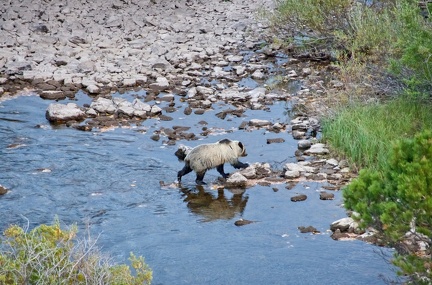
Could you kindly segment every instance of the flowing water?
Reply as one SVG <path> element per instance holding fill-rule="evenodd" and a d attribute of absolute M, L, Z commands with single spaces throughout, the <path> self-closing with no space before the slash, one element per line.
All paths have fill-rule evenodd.
<path fill-rule="evenodd" d="M 289 191 L 284 184 L 269 186 L 255 186 L 244 191 L 216 190 L 211 186 L 195 187 L 193 172 L 183 178 L 183 187 L 161 187 L 159 181 L 175 182 L 177 172 L 183 166 L 174 155 L 178 146 L 166 146 L 150 139 L 153 131 L 163 126 L 183 125 L 192 127 L 191 131 L 198 133 L 202 126 L 199 122 L 205 119 L 209 127 L 218 125 L 213 134 L 199 141 L 179 141 L 189 146 L 216 141 L 224 137 L 243 141 L 249 154 L 242 162 L 270 162 L 273 167 L 280 168 L 285 162 L 295 162 L 296 143 L 288 133 L 270 133 L 263 130 L 247 131 L 237 129 L 242 120 L 254 118 L 283 122 L 289 121 L 290 104 L 283 102 L 270 106 L 270 111 L 246 111 L 246 117 L 221 120 L 214 115 L 229 106 L 214 103 L 215 110 L 201 115 L 186 116 L 180 111 L 170 114 L 175 120 L 166 122 L 149 119 L 139 126 L 102 132 L 97 131 L 85 132 L 71 128 L 48 125 L 44 112 L 51 101 L 45 101 L 36 96 L 23 96 L 0 103 L 0 183 L 11 190 L 5 195 L 0 196 L 0 231 L 13 223 L 24 225 L 29 221 L 31 228 L 43 223 L 52 224 L 56 214 L 64 225 L 77 223 L 83 232 L 87 224 L 95 237 L 100 234 L 98 245 L 117 262 L 126 264 L 130 252 L 143 256 L 153 270 L 154 284 L 386 284 L 385 279 L 396 279 L 395 269 L 386 258 L 393 252 L 389 249 L 380 248 L 358 241 L 335 241 L 330 238 L 329 223 L 346 216 L 341 204 L 341 192 L 335 192 L 336 198 L 331 201 L 319 200 L 320 183 L 302 181 Z M 322 234 L 301 234 L 297 227 L 311 225 L 318 229 Z M 294 203 L 289 198 L 299 193 L 308 195 L 307 201 Z M 205 178 L 207 182 L 215 181 L 219 174 L 214 170 L 209 170 Z M 256 222 L 239 228 L 233 222 L 242 218 Z M 266 138 L 285 138 L 285 143 L 266 145 Z M 92 100 L 80 92 L 77 96 L 79 106 Z M 232 166 L 227 166 L 226 171 L 233 171 Z M 130 98 L 129 94 L 119 95 Z"/>

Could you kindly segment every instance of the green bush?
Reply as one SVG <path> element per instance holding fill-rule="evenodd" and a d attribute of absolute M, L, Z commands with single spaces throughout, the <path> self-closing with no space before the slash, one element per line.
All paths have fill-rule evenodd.
<path fill-rule="evenodd" d="M 428 9 L 419 9 L 419 0 L 392 0 L 374 1 L 369 5 L 364 1 L 336 0 L 307 0 L 303 1 L 291 0 L 278 0 L 276 4 L 276 8 L 271 20 L 275 35 L 283 42 L 289 43 L 292 49 L 306 49 L 312 53 L 316 51 L 329 53 L 343 65 L 359 66 L 359 62 L 367 62 L 369 66 L 368 75 L 364 74 L 365 69 L 359 70 L 363 78 L 374 77 L 379 73 L 391 71 L 394 75 L 398 75 L 400 80 L 410 88 L 423 92 L 431 90 L 432 74 L 432 24 L 429 20 L 425 20 L 425 15 L 430 17 Z M 387 76 L 381 76 L 377 80 L 388 80 Z M 352 72 L 356 72 L 355 68 L 349 68 Z"/>
<path fill-rule="evenodd" d="M 390 52 L 390 44 L 394 39 L 394 18 L 392 12 L 396 1 L 382 1 L 380 6 L 368 6 L 357 1 L 343 0 L 307 0 L 303 1 L 289 0 L 279 0 L 272 18 L 273 26 L 280 36 L 285 37 L 286 41 L 311 50 L 318 49 L 325 49 L 337 55 L 339 60 L 344 60 L 348 57 L 352 59 L 363 60 L 366 56 L 373 56 L 377 59 L 386 55 Z"/>
<path fill-rule="evenodd" d="M 369 169 L 362 170 L 358 178 L 353 181 L 344 191 L 345 206 L 359 213 L 359 218 L 363 227 L 372 226 L 383 232 L 390 244 L 396 244 L 404 240 L 404 236 L 409 230 L 432 237 L 432 131 L 424 131 L 413 138 L 400 140 L 392 149 L 387 167 L 383 169 L 383 176 Z M 401 255 L 396 260 L 396 264 L 400 266 L 402 273 L 411 275 L 415 282 L 423 280 L 432 281 L 432 273 L 428 268 L 432 264 L 426 260 L 417 257 L 414 252 L 409 252 L 408 256 Z M 432 245 L 429 239 L 429 247 Z"/>
<path fill-rule="evenodd" d="M 398 19 L 398 35 L 397 39 L 394 43 L 394 49 L 399 52 L 390 60 L 391 70 L 395 73 L 401 75 L 404 81 L 409 87 L 423 91 L 428 91 L 431 89 L 432 73 L 432 40 L 432 26 L 431 22 L 425 19 L 418 6 L 418 1 L 402 1 L 397 5 Z"/>
<path fill-rule="evenodd" d="M 73 226 L 68 230 L 61 229 L 58 219 L 53 225 L 41 225 L 28 232 L 21 227 L 14 225 L 5 230 L 0 240 L 0 284 L 109 284 L 150 284 L 152 277 L 152 272 L 142 257 L 136 257 L 131 253 L 130 258 L 131 264 L 135 271 L 134 277 L 128 265 L 112 265 L 107 257 L 103 256 L 95 246 L 95 241 L 89 240 L 78 241 L 76 237 L 77 227 Z"/>

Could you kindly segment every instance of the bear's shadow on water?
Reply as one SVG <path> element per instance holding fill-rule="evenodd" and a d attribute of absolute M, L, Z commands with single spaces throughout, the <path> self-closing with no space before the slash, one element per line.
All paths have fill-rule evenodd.
<path fill-rule="evenodd" d="M 217 220 L 229 220 L 242 215 L 245 209 L 248 200 L 248 196 L 244 194 L 247 189 L 237 188 L 233 189 L 219 188 L 215 190 L 207 189 L 200 185 L 196 185 L 195 187 L 187 187 L 181 186 L 180 190 L 183 199 L 190 211 L 194 214 L 202 217 L 201 221 L 206 222 Z"/>

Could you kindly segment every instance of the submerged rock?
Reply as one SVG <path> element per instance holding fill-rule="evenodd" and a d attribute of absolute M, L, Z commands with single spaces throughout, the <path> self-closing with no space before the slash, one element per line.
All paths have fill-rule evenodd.
<path fill-rule="evenodd" d="M 319 231 L 315 228 L 316 227 L 310 226 L 306 227 L 304 226 L 299 226 L 298 228 L 300 231 L 300 233 L 310 233 L 317 234 L 321 232 Z"/>
<path fill-rule="evenodd" d="M 1 185 L 0 186 L 0 195 L 2 195 L 6 194 L 9 190 L 5 187 Z"/>
<path fill-rule="evenodd" d="M 334 195 L 333 193 L 329 193 L 324 191 L 320 193 L 320 200 L 332 200 L 334 199 Z"/>
<path fill-rule="evenodd" d="M 291 197 L 291 201 L 293 202 L 304 201 L 307 199 L 307 196 L 303 194 L 299 194 L 301 195 L 297 195 L 293 197 Z"/>
<path fill-rule="evenodd" d="M 237 226 L 242 226 L 247 225 L 255 222 L 253 221 L 242 219 L 235 221 L 234 225 L 235 224 Z"/>

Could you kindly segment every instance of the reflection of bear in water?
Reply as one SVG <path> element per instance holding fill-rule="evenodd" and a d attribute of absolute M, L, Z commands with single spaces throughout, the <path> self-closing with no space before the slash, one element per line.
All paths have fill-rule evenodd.
<path fill-rule="evenodd" d="M 237 214 L 242 214 L 246 206 L 248 200 L 248 196 L 243 197 L 244 189 L 238 190 L 233 190 L 234 192 L 233 196 L 229 199 L 223 189 L 218 189 L 217 196 L 213 194 L 214 191 L 206 192 L 202 186 L 196 186 L 197 192 L 187 188 L 182 188 L 181 192 L 185 195 L 184 200 L 192 213 L 202 216 L 204 221 L 210 221 L 220 219 L 233 219 Z"/>
<path fill-rule="evenodd" d="M 230 163 L 235 168 L 245 168 L 250 165 L 243 163 L 238 160 L 239 157 L 243 157 L 247 155 L 244 145 L 238 141 L 232 141 L 228 139 L 224 139 L 216 143 L 204 144 L 197 146 L 188 152 L 184 158 L 185 164 L 184 168 L 178 172 L 178 181 L 181 182 L 181 178 L 192 171 L 192 170 L 196 172 L 196 183 L 199 185 L 205 184 L 203 180 L 205 174 L 208 169 L 216 168 L 219 173 L 225 178 L 229 177 L 224 171 L 224 163 Z"/>

